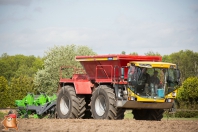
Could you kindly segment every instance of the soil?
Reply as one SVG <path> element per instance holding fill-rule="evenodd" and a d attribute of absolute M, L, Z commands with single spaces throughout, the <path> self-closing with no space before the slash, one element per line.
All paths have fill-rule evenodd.
<path fill-rule="evenodd" d="M 19 132 L 38 132 L 36 131 L 43 132 L 198 132 L 198 120 L 194 121 L 186 120 L 172 120 L 152 121 L 141 121 L 132 119 L 114 120 L 104 120 L 84 119 L 18 119 L 19 122 L 18 129 Z M 0 131 L 4 128 L 1 124 L 1 128 Z M 16 130 L 10 129 L 10 131 L 14 131 Z"/>

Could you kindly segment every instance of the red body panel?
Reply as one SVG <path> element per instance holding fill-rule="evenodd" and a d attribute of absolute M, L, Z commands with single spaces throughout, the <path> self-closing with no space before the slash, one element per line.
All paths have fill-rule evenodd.
<path fill-rule="evenodd" d="M 131 61 L 160 61 L 163 59 L 159 56 L 143 56 L 125 55 L 98 55 L 96 56 L 76 56 L 76 60 L 80 62 L 84 68 L 90 80 L 103 80 L 103 82 L 107 82 L 107 80 L 113 80 L 111 79 L 112 77 L 119 78 L 120 76 L 120 67 L 127 66 L 127 62 L 128 63 Z M 127 75 L 127 70 L 125 70 L 125 78 Z M 117 70 L 116 68 L 114 72 L 114 67 L 117 67 Z"/>
<path fill-rule="evenodd" d="M 72 78 L 70 79 L 60 78 L 60 79 L 59 83 L 74 84 L 74 89 L 75 87 L 76 94 L 91 94 L 92 92 L 91 87 L 93 87 L 93 85 L 88 78 L 89 77 L 85 74 L 74 74 Z"/>
<path fill-rule="evenodd" d="M 125 66 L 131 61 L 160 61 L 163 59 L 159 56 L 143 56 L 123 55 L 98 55 L 96 56 L 76 56 L 76 61 L 80 61 L 80 62 L 84 68 L 87 74 L 74 74 L 72 78 L 73 79 L 60 79 L 60 83 L 70 83 L 74 84 L 76 92 L 76 94 L 91 94 L 92 92 L 91 87 L 94 85 L 90 82 L 93 80 L 96 82 L 101 83 L 112 83 L 113 81 L 113 79 L 118 79 L 120 76 L 120 68 Z M 125 79 L 127 76 L 127 70 L 125 67 Z"/>
<path fill-rule="evenodd" d="M 91 87 L 93 86 L 91 82 L 89 81 L 79 81 L 81 82 L 75 81 L 74 84 L 76 92 L 76 94 L 91 94 L 92 92 Z"/>

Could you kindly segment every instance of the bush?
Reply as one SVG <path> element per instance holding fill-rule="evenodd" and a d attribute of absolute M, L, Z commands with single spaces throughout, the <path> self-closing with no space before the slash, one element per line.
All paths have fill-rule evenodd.
<path fill-rule="evenodd" d="M 0 111 L 0 121 L 4 119 L 5 114 Z"/>
<path fill-rule="evenodd" d="M 198 116 L 198 111 L 178 111 L 175 113 L 175 117 L 182 118 L 194 118 Z"/>
<path fill-rule="evenodd" d="M 174 115 L 174 117 L 179 118 L 197 118 L 198 116 L 198 111 L 176 111 Z M 168 116 L 171 117 L 173 117 L 173 114 L 169 113 Z M 166 116 L 167 116 L 167 115 L 163 115 Z"/>

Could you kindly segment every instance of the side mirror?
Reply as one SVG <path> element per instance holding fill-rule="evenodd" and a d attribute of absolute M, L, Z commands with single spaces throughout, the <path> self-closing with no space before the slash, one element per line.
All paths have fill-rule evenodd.
<path fill-rule="evenodd" d="M 122 66 L 121 71 L 121 79 L 124 79 L 124 68 Z"/>

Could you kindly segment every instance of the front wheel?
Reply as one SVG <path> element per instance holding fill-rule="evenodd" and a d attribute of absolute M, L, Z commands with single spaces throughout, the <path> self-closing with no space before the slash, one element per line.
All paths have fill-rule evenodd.
<path fill-rule="evenodd" d="M 163 117 L 164 110 L 162 109 L 154 109 L 150 110 L 150 112 L 148 120 L 150 120 L 161 121 L 161 120 Z"/>
<path fill-rule="evenodd" d="M 100 85 L 94 92 L 92 95 L 91 102 L 91 109 L 92 115 L 94 119 L 116 119 L 117 114 L 115 98 L 115 93 L 114 93 L 112 88 L 106 85 Z"/>
<path fill-rule="evenodd" d="M 134 109 L 132 112 L 132 113 L 134 117 L 134 119 L 139 120 L 148 120 L 149 112 L 149 110 L 147 109 Z"/>
<path fill-rule="evenodd" d="M 161 120 L 163 117 L 164 110 L 162 109 L 134 109 L 132 112 L 134 116 L 134 119 L 139 120 L 150 120 L 161 121 Z"/>
<path fill-rule="evenodd" d="M 67 85 L 69 86 L 64 86 L 59 93 L 57 100 L 57 109 L 56 107 L 58 118 L 72 118 L 70 119 L 78 118 L 79 108 L 79 101 L 77 97 L 76 98 L 76 94 L 74 88 L 74 87 Z"/>

